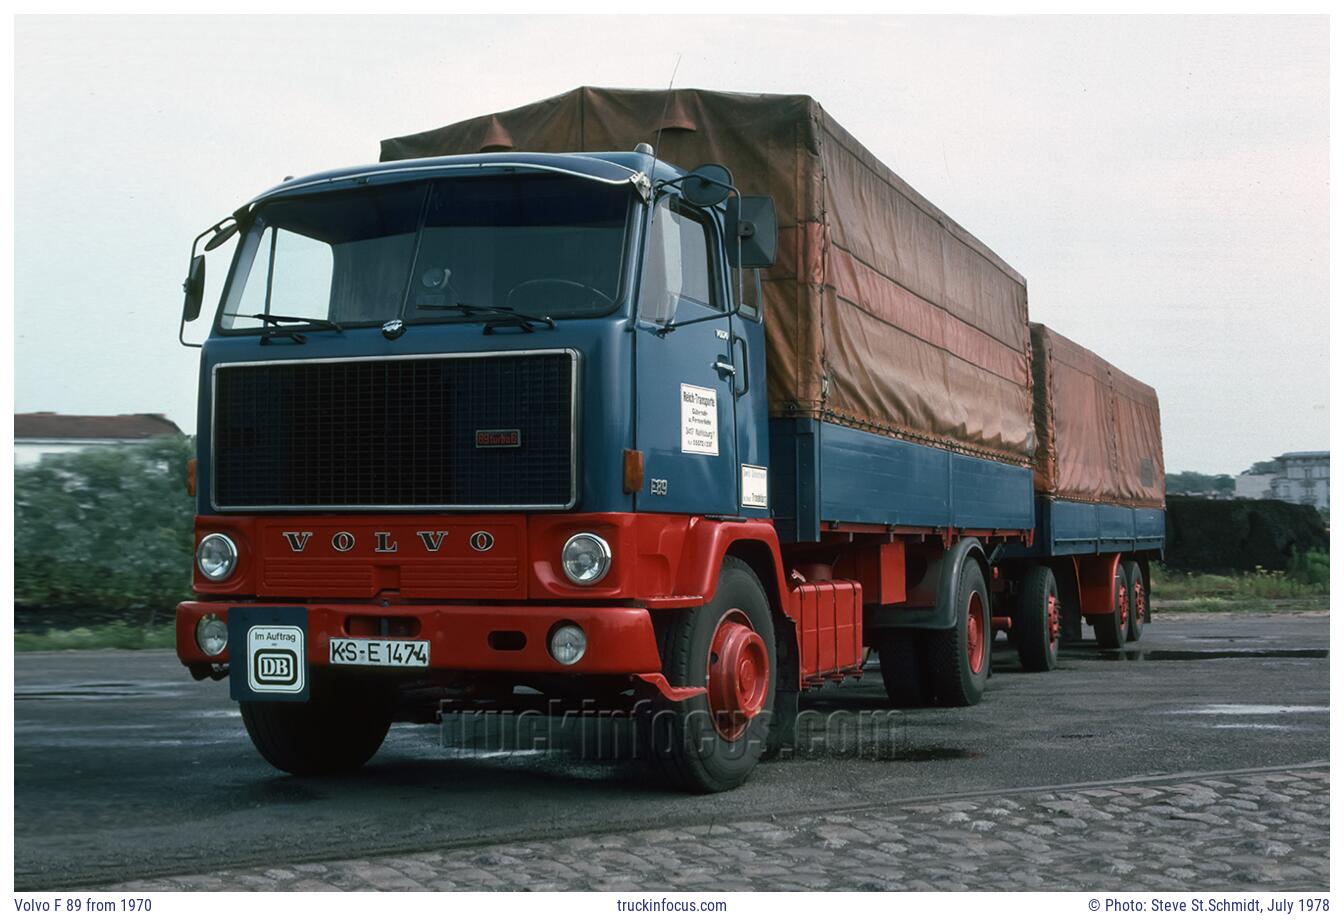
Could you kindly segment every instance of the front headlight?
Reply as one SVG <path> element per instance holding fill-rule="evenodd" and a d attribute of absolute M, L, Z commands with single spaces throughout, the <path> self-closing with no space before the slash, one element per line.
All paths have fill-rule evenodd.
<path fill-rule="evenodd" d="M 213 657 L 219 655 L 227 646 L 228 633 L 226 623 L 214 614 L 206 614 L 197 623 L 195 633 L 198 646 L 206 655 Z"/>
<path fill-rule="evenodd" d="M 562 563 L 567 577 L 577 585 L 591 585 L 602 579 L 609 570 L 612 557 L 610 548 L 606 541 L 597 535 L 589 533 L 579 533 L 569 538 L 562 551 Z"/>
<path fill-rule="evenodd" d="M 238 555 L 236 546 L 230 538 L 222 534 L 213 533 L 206 536 L 200 541 L 196 554 L 198 567 L 203 576 L 212 581 L 223 581 L 231 575 L 236 566 Z"/>

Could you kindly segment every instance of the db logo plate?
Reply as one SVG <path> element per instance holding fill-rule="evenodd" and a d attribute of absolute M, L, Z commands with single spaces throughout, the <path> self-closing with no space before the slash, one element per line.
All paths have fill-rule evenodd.
<path fill-rule="evenodd" d="M 302 694 L 306 687 L 306 661 L 303 629 L 291 626 L 253 625 L 247 632 L 248 686 L 254 692 L 270 694 Z"/>

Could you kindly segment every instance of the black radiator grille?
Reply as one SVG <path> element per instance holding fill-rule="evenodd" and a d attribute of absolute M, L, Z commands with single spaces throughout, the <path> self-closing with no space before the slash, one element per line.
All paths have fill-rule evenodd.
<path fill-rule="evenodd" d="M 569 507 L 573 502 L 573 357 L 571 352 L 329 362 L 323 361 L 222 366 L 215 370 L 213 464 L 214 497 L 217 508 L 322 507 Z M 480 442 L 518 446 L 477 447 Z"/>

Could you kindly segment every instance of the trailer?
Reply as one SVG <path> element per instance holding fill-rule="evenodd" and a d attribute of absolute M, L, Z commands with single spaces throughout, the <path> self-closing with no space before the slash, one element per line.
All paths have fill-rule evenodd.
<path fill-rule="evenodd" d="M 1054 333 L 1028 323 L 1025 279 L 875 158 L 809 97 L 581 89 L 527 106 L 384 142 L 381 163 L 292 180 L 257 197 L 201 236 L 207 250 L 234 234 L 238 244 L 200 367 L 196 599 L 178 607 L 178 655 L 197 677 L 227 678 L 255 746 L 278 769 L 303 773 L 356 768 L 374 754 L 393 719 L 432 720 L 448 701 L 481 706 L 526 686 L 559 701 L 591 700 L 636 718 L 644 755 L 682 788 L 715 792 L 744 782 L 765 749 L 789 742 L 803 692 L 860 675 L 869 649 L 877 648 L 886 689 L 896 705 L 974 705 L 984 693 L 995 632 L 1007 630 L 1029 669 L 1052 668 L 1060 638 L 1086 621 L 1109 648 L 1136 637 L 1147 616 L 1147 562 L 1161 553 L 1161 445 L 1155 393 Z M 193 250 L 183 324 L 200 313 L 205 256 Z"/>

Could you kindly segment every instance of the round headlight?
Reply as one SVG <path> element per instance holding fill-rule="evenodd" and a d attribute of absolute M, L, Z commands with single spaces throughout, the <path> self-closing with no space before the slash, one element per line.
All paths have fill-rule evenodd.
<path fill-rule="evenodd" d="M 589 533 L 580 533 L 571 537 L 564 546 L 562 554 L 563 567 L 568 578 L 573 582 L 580 585 L 590 585 L 602 579 L 609 570 L 612 556 L 608 543 L 599 536 Z"/>
<path fill-rule="evenodd" d="M 227 645 L 228 635 L 226 623 L 214 614 L 207 614 L 198 621 L 195 629 L 196 641 L 202 652 L 211 657 L 216 656 L 223 652 Z"/>
<path fill-rule="evenodd" d="M 561 625 L 552 632 L 549 644 L 550 652 L 555 660 L 561 664 L 568 666 L 577 663 L 583 656 L 586 651 L 587 642 L 585 633 L 580 627 L 571 623 Z"/>
<path fill-rule="evenodd" d="M 238 556 L 236 545 L 230 538 L 222 534 L 215 533 L 205 536 L 199 543 L 196 555 L 199 570 L 210 581 L 221 581 L 229 577 L 236 565 Z"/>

